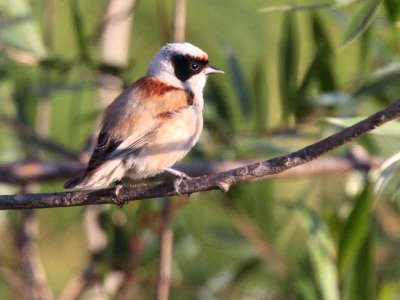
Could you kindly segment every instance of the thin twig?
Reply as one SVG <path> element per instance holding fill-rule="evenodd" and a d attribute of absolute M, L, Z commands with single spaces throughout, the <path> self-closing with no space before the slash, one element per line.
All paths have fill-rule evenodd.
<path fill-rule="evenodd" d="M 107 7 L 104 19 L 108 21 L 104 25 L 101 37 L 101 59 L 102 63 L 118 67 L 126 67 L 128 63 L 130 38 L 133 20 L 133 12 L 126 16 L 126 12 L 131 12 L 132 7 L 134 7 L 136 0 L 113 0 L 107 2 Z"/>
<path fill-rule="evenodd" d="M 174 19 L 174 42 L 184 42 L 185 40 L 186 20 L 186 0 L 175 0 Z"/>
<path fill-rule="evenodd" d="M 171 267 L 173 256 L 173 231 L 171 221 L 172 205 L 170 197 L 166 197 L 163 204 L 163 208 L 161 228 L 160 238 L 161 240 L 159 270 L 157 288 L 157 300 L 168 300 L 169 296 L 171 280 Z M 173 38 L 174 42 L 182 42 L 185 40 L 186 22 L 186 0 L 175 0 L 174 11 L 174 34 Z"/>
<path fill-rule="evenodd" d="M 159 26 L 159 30 L 161 31 L 164 43 L 165 42 L 170 42 L 171 40 L 171 33 L 170 26 L 168 18 L 167 2 L 163 0 L 156 0 L 155 3 L 156 3 L 157 17 Z"/>
<path fill-rule="evenodd" d="M 67 284 L 59 295 L 58 300 L 74 300 L 78 299 L 88 286 L 96 280 L 98 276 L 97 265 L 95 262 L 91 261 L 86 267 L 83 272 L 73 277 Z"/>
<path fill-rule="evenodd" d="M 139 3 L 139 0 L 134 0 L 131 7 L 125 7 L 124 10 L 116 11 L 117 13 L 110 14 L 111 10 L 110 9 L 111 2 L 114 0 L 112 0 L 107 2 L 106 11 L 104 16 L 100 23 L 101 24 L 98 24 L 88 40 L 92 42 L 96 43 L 99 39 L 104 33 L 105 27 L 107 27 L 109 22 L 124 21 L 124 19 L 129 18 L 134 12 Z"/>
<path fill-rule="evenodd" d="M 46 182 L 66 179 L 77 176 L 83 172 L 85 166 L 79 163 L 52 161 L 44 161 L 36 159 L 28 159 L 30 160 L 18 161 L 2 165 L 0 163 L 0 182 L 12 184 L 21 184 L 29 182 Z M 333 174 L 343 174 L 357 170 L 367 170 L 379 168 L 385 160 L 385 158 L 376 156 L 372 156 L 362 162 L 351 157 L 345 156 L 322 157 L 317 161 L 312 161 L 305 165 L 299 166 L 278 174 L 273 174 L 264 179 L 286 179 L 317 176 L 330 176 Z M 184 164 L 179 164 L 173 167 L 191 176 L 202 176 L 208 174 L 214 174 L 226 171 L 235 168 L 241 167 L 256 162 L 243 160 L 209 161 L 199 160 Z"/>
<path fill-rule="evenodd" d="M 252 245 L 256 252 L 259 257 L 267 262 L 269 266 L 273 267 L 276 271 L 277 274 L 281 277 L 287 276 L 288 271 L 288 267 L 287 263 L 284 259 L 276 250 L 271 242 L 267 238 L 264 233 L 258 225 L 253 222 L 249 217 L 243 214 L 237 214 L 232 211 L 231 213 L 233 217 L 232 219 L 235 226 L 240 232 Z"/>
<path fill-rule="evenodd" d="M 63 161 L 57 162 L 47 162 L 37 159 L 26 159 L 28 160 L 19 161 L 2 165 L 0 165 L 0 182 L 14 184 L 22 184 L 32 182 L 46 182 L 63 179 L 70 177 L 76 176 L 83 171 L 83 167 L 80 163 L 67 162 Z"/>
<path fill-rule="evenodd" d="M 136 269 L 139 263 L 139 256 L 143 249 L 143 241 L 141 235 L 135 235 L 131 238 L 130 245 L 130 252 L 128 260 L 126 269 L 124 271 L 124 276 L 118 291 L 115 296 L 115 299 L 120 300 L 126 300 L 133 299 L 132 294 L 134 285 L 136 282 Z"/>
<path fill-rule="evenodd" d="M 157 287 L 157 300 L 168 300 L 171 280 L 171 268 L 173 245 L 173 232 L 170 218 L 171 216 L 171 199 L 166 198 L 164 203 L 163 210 L 162 218 L 161 237 L 161 249 L 160 260 L 159 275 Z"/>
<path fill-rule="evenodd" d="M 14 270 L 8 267 L 1 265 L 0 268 L 0 277 L 7 283 L 9 287 L 11 287 L 13 291 L 15 296 L 18 295 L 19 297 L 17 298 L 22 298 L 27 295 L 25 295 L 25 284 L 23 279 L 18 275 L 16 273 Z"/>
<path fill-rule="evenodd" d="M 39 299 L 54 299 L 50 289 L 47 284 L 46 275 L 43 266 L 41 262 L 36 243 L 36 240 L 38 228 L 38 221 L 35 214 L 35 211 L 31 210 L 23 210 L 20 215 L 20 220 L 16 237 L 17 241 L 17 247 L 20 253 L 21 265 L 22 270 L 25 277 L 27 298 L 32 300 Z M 23 189 L 30 189 L 32 185 L 26 185 Z"/>
<path fill-rule="evenodd" d="M 96 206 L 90 206 L 85 209 L 83 220 L 83 224 L 86 238 L 87 238 L 88 248 L 90 254 L 90 258 L 83 271 L 72 277 L 59 295 L 58 300 L 77 300 L 85 291 L 88 288 L 96 282 L 101 282 L 99 272 L 100 267 L 96 257 L 107 247 L 108 241 L 106 234 L 99 223 L 100 221 L 100 207 Z"/>
<path fill-rule="evenodd" d="M 38 249 L 37 240 L 39 229 L 39 222 L 35 210 L 25 210 L 20 213 L 20 221 L 18 225 L 17 247 L 20 253 L 21 265 L 24 274 L 27 287 L 27 299 L 50 300 L 54 298 L 47 281 L 46 274 Z M 37 120 L 34 131 L 20 122 L 14 124 L 14 128 L 27 136 L 32 140 L 58 153 L 69 156 L 70 153 L 60 146 L 47 140 L 50 132 L 50 119 L 52 106 L 51 103 L 51 93 L 47 90 L 39 97 L 39 101 L 36 114 Z M 45 23 L 44 36 L 47 49 L 52 49 L 52 40 L 54 11 L 53 0 L 45 0 Z M 34 183 L 27 183 L 22 185 L 23 190 L 30 192 L 38 191 L 38 185 Z M 49 72 L 43 72 L 41 75 L 43 83 L 46 85 L 50 82 Z M 34 155 L 39 156 L 43 155 L 42 151 L 35 151 Z"/>
<path fill-rule="evenodd" d="M 78 154 L 67 149 L 67 148 L 44 137 L 20 122 L 19 121 L 0 116 L 0 123 L 6 126 L 14 131 L 24 139 L 36 145 L 41 149 L 49 151 L 55 154 L 60 155 L 72 160 L 78 160 L 79 156 Z"/>
<path fill-rule="evenodd" d="M 384 109 L 359 122 L 352 126 L 344 129 L 322 140 L 294 152 L 264 161 L 251 164 L 227 171 L 216 174 L 196 177 L 182 181 L 179 187 L 181 194 L 190 194 L 202 191 L 206 191 L 220 189 L 227 191 L 231 185 L 252 180 L 268 175 L 280 173 L 286 170 L 308 162 L 349 142 L 357 137 L 375 129 L 383 124 L 400 116 L 400 99 Z M 173 182 L 172 183 L 140 184 L 128 187 L 123 187 L 120 189 L 117 198 L 115 188 L 111 188 L 53 193 L 6 195 L 0 196 L 0 209 L 17 209 L 58 207 L 101 204 L 110 203 L 119 204 L 123 201 L 130 201 L 150 198 L 172 196 L 177 195 Z"/>

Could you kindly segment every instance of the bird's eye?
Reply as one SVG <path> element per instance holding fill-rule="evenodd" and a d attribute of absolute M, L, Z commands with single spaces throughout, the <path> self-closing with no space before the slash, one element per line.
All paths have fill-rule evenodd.
<path fill-rule="evenodd" d="M 191 63 L 190 65 L 190 69 L 193 71 L 198 71 L 200 66 L 198 63 Z"/>

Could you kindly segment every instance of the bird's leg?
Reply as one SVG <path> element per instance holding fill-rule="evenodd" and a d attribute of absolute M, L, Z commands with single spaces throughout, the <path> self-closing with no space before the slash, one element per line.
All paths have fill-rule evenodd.
<path fill-rule="evenodd" d="M 182 195 L 179 188 L 180 183 L 185 179 L 186 180 L 192 178 L 183 172 L 170 168 L 164 168 L 164 172 L 165 171 L 177 177 L 174 182 L 174 187 L 175 191 L 178 195 Z"/>
<path fill-rule="evenodd" d="M 164 172 L 165 171 L 179 178 L 184 179 L 190 179 L 191 177 L 186 174 L 185 173 L 175 169 L 169 168 L 164 168 Z"/>
<path fill-rule="evenodd" d="M 119 193 L 123 186 L 124 186 L 122 181 L 117 181 L 116 184 L 115 191 L 115 195 L 118 201 L 117 205 L 120 209 L 121 208 L 128 202 L 126 200 L 122 200 L 120 197 Z"/>

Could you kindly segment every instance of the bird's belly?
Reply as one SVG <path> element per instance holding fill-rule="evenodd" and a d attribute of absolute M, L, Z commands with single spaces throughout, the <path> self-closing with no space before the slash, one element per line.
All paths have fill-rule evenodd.
<path fill-rule="evenodd" d="M 202 128 L 202 117 L 195 108 L 191 107 L 165 121 L 158 131 L 155 140 L 144 147 L 136 157 L 127 160 L 128 165 L 127 168 L 131 170 L 128 176 L 134 179 L 149 177 L 155 175 L 164 171 L 164 168 L 170 167 L 186 155 L 189 150 L 195 145 L 200 135 Z"/>

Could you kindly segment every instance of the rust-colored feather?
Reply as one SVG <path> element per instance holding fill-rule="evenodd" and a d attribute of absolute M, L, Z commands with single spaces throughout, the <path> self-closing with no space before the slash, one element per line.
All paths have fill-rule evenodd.
<path fill-rule="evenodd" d="M 111 103 L 104 114 L 103 123 L 103 130 L 107 132 L 114 138 L 119 139 L 123 139 L 130 135 L 134 132 L 138 132 L 142 131 L 142 127 L 147 127 L 149 123 L 153 122 L 154 118 L 161 113 L 175 111 L 187 106 L 191 100 L 189 95 L 185 90 L 172 86 L 168 85 L 161 81 L 153 77 L 145 77 L 138 80 Z"/>
<path fill-rule="evenodd" d="M 87 168 L 86 172 L 89 173 L 101 166 L 103 162 L 113 157 L 135 152 L 143 146 L 151 141 L 154 136 L 155 131 L 160 127 L 160 123 L 172 117 L 175 113 L 189 105 L 192 95 L 184 90 L 173 86 L 168 85 L 153 77 L 145 77 L 138 80 L 113 101 L 106 110 L 103 118 L 102 127 L 97 143 Z M 128 137 L 132 140 L 131 144 L 121 149 L 117 149 Z"/>

